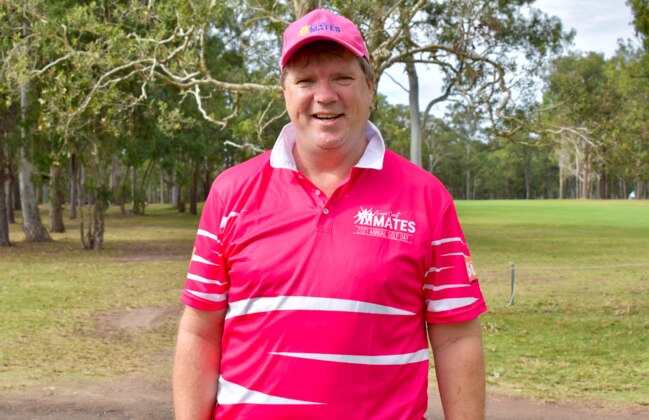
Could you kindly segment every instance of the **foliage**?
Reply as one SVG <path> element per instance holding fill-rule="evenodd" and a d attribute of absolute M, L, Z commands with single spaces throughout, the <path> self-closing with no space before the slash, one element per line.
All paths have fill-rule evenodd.
<path fill-rule="evenodd" d="M 625 2 L 629 5 L 634 16 L 634 21 L 633 21 L 637 34 L 643 42 L 644 50 L 649 52 L 649 1 L 645 0 L 628 0 Z"/>
<path fill-rule="evenodd" d="M 626 196 L 634 188 L 639 197 L 646 196 L 647 173 L 649 162 L 646 158 L 649 145 L 646 128 L 649 118 L 644 105 L 647 99 L 647 85 L 642 77 L 638 77 L 647 66 L 646 54 L 628 45 L 621 45 L 616 56 L 606 61 L 602 55 L 591 53 L 584 55 L 574 54 L 556 59 L 547 78 L 546 104 L 553 109 L 545 114 L 544 129 L 540 131 L 555 142 L 560 158 L 560 164 L 565 170 L 566 175 L 575 178 L 576 197 L 591 197 L 596 193 L 601 199 L 613 196 Z"/>

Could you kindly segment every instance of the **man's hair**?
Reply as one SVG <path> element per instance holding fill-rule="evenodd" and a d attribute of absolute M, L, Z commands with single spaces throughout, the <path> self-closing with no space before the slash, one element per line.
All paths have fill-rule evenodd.
<path fill-rule="evenodd" d="M 280 84 L 283 88 L 289 66 L 290 68 L 291 63 L 303 57 L 308 47 L 308 52 L 313 54 L 340 57 L 347 53 L 351 54 L 358 62 L 365 76 L 368 87 L 374 79 L 373 69 L 370 64 L 365 58 L 354 55 L 343 46 L 333 41 L 315 41 L 297 51 L 287 64 L 281 73 L 280 78 Z"/>

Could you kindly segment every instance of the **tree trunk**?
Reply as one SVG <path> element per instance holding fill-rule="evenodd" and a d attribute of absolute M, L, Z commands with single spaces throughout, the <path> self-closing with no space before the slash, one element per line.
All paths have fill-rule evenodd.
<path fill-rule="evenodd" d="M 293 0 L 293 7 L 297 18 L 301 17 L 313 10 L 317 9 L 322 7 L 322 0 Z"/>
<path fill-rule="evenodd" d="M 528 200 L 531 198 L 531 188 L 530 171 L 529 167 L 526 162 L 526 164 L 524 168 L 524 174 L 525 194 L 525 199 Z"/>
<path fill-rule="evenodd" d="M 165 201 L 165 188 L 164 175 L 164 171 L 161 163 L 160 168 L 160 196 L 159 203 L 164 205 Z"/>
<path fill-rule="evenodd" d="M 209 194 L 211 187 L 212 182 L 210 169 L 209 166 L 207 159 L 205 159 L 204 177 L 203 186 L 203 201 L 204 199 L 205 201 Z"/>
<path fill-rule="evenodd" d="M 79 201 L 79 211 L 80 241 L 82 248 L 87 250 L 92 249 L 94 245 L 93 234 L 92 211 L 92 207 L 88 204 L 88 232 L 86 232 L 85 227 L 86 227 L 84 211 L 84 206 L 86 202 L 91 203 L 86 191 L 85 173 L 83 165 L 79 169 L 79 175 L 76 181 L 78 183 Z"/>
<path fill-rule="evenodd" d="M 180 202 L 181 201 L 180 194 L 181 193 L 180 188 L 178 177 L 178 165 L 176 159 L 174 159 L 174 163 L 171 176 L 171 181 L 172 185 L 171 192 L 171 203 L 173 208 L 179 208 Z"/>
<path fill-rule="evenodd" d="M 103 245 L 105 228 L 105 213 L 108 206 L 108 199 L 112 191 L 109 180 L 107 181 L 106 167 L 102 163 L 99 158 L 96 158 L 96 169 L 97 185 L 94 192 L 94 202 L 93 215 L 94 233 L 92 245 L 92 248 L 97 251 L 102 249 Z"/>
<path fill-rule="evenodd" d="M 178 186 L 177 189 L 177 203 L 178 213 L 183 214 L 185 213 L 186 209 L 185 202 L 183 198 L 182 191 L 180 186 Z"/>
<path fill-rule="evenodd" d="M 22 142 L 20 150 L 21 166 L 19 173 L 19 178 L 21 201 L 21 206 L 23 221 L 23 228 L 27 242 L 44 242 L 52 240 L 49 234 L 42 223 L 39 212 L 32 180 L 33 165 L 28 154 L 30 147 L 30 135 L 27 126 L 28 100 L 27 91 L 27 86 L 24 81 L 20 86 L 21 118 L 21 136 Z"/>
<path fill-rule="evenodd" d="M 141 185 L 139 189 L 139 197 L 141 205 L 141 212 L 140 214 L 144 215 L 147 206 L 149 202 L 154 202 L 154 199 L 147 200 L 147 191 L 151 192 L 150 186 L 150 182 L 152 173 L 155 166 L 155 160 L 149 160 L 141 181 Z"/>
<path fill-rule="evenodd" d="M 120 171 L 120 165 L 117 156 L 112 156 L 111 161 L 111 174 L 109 180 L 109 189 L 112 191 L 113 197 L 117 197 L 119 195 L 120 179 L 121 176 Z"/>
<path fill-rule="evenodd" d="M 640 199 L 643 198 L 642 192 L 643 194 L 642 187 L 642 182 L 640 179 L 636 179 L 635 184 L 635 195 L 636 199 Z"/>
<path fill-rule="evenodd" d="M 9 238 L 9 227 L 6 195 L 5 190 L 5 165 L 4 148 L 3 135 L 0 138 L 0 246 L 5 247 L 11 245 Z"/>
<path fill-rule="evenodd" d="M 471 167 L 470 163 L 471 155 L 470 143 L 471 142 L 467 141 L 466 146 L 466 163 L 465 186 L 465 199 L 469 200 L 470 198 L 470 185 L 471 171 Z"/>
<path fill-rule="evenodd" d="M 137 169 L 135 165 L 132 167 L 131 178 L 131 182 L 132 204 L 132 208 L 133 214 L 142 214 L 141 203 L 138 191 L 139 191 L 137 183 L 138 181 L 137 173 Z"/>
<path fill-rule="evenodd" d="M 190 193 L 190 214 L 197 215 L 198 188 L 199 176 L 199 169 L 198 164 L 194 164 L 193 166 L 191 186 Z"/>
<path fill-rule="evenodd" d="M 94 219 L 94 226 L 93 249 L 96 250 L 100 250 L 103 248 L 103 244 L 105 228 L 104 218 L 106 207 L 102 200 L 98 196 L 94 202 L 94 209 L 93 213 Z"/>
<path fill-rule="evenodd" d="M 410 118 L 411 132 L 410 155 L 410 160 L 418 166 L 422 166 L 422 150 L 421 143 L 422 137 L 419 104 L 419 92 L 418 77 L 414 63 L 408 62 L 406 65 L 406 70 L 408 75 L 409 87 L 409 102 Z"/>
<path fill-rule="evenodd" d="M 13 163 L 13 159 L 9 159 L 8 164 L 9 177 L 8 184 L 8 196 L 7 205 L 8 219 L 9 223 L 16 224 L 15 215 L 15 211 L 20 211 L 20 197 L 19 184 L 20 183 L 16 182 L 17 176 Z"/>
<path fill-rule="evenodd" d="M 602 199 L 606 199 L 611 197 L 609 197 L 608 186 L 608 177 L 606 172 L 603 168 L 600 172 L 599 181 L 599 198 Z"/>
<path fill-rule="evenodd" d="M 564 197 L 564 176 L 563 172 L 564 168 L 564 161 L 562 157 L 564 155 L 562 154 L 559 159 L 559 186 L 558 199 L 563 199 Z"/>
<path fill-rule="evenodd" d="M 65 228 L 63 220 L 63 212 L 64 196 L 62 188 L 62 180 L 60 168 L 57 162 L 50 166 L 50 231 L 60 233 L 65 232 Z"/>
<path fill-rule="evenodd" d="M 78 188 L 79 184 L 78 177 L 79 179 L 79 170 L 75 152 L 71 154 L 70 161 L 70 215 L 69 217 L 71 221 L 77 219 L 77 210 L 79 206 L 79 192 Z"/>
<path fill-rule="evenodd" d="M 125 207 L 127 196 L 126 192 L 127 192 L 128 173 L 130 169 L 127 167 L 122 177 L 121 182 L 119 189 L 119 201 L 120 211 L 122 215 L 126 215 L 126 207 Z"/>

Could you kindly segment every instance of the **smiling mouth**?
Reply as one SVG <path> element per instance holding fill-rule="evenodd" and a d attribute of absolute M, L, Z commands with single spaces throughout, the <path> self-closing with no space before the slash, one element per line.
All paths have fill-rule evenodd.
<path fill-rule="evenodd" d="M 314 114 L 313 117 L 317 119 L 325 121 L 329 121 L 334 120 L 344 115 L 342 114 Z"/>

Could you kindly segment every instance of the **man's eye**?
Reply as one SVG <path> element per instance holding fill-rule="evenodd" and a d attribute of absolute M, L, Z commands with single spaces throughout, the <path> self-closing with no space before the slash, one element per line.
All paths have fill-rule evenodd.
<path fill-rule="evenodd" d="M 306 78 L 302 78 L 304 79 L 298 79 L 296 82 L 296 84 L 302 85 L 304 84 L 308 84 L 312 83 L 312 79 Z"/>

